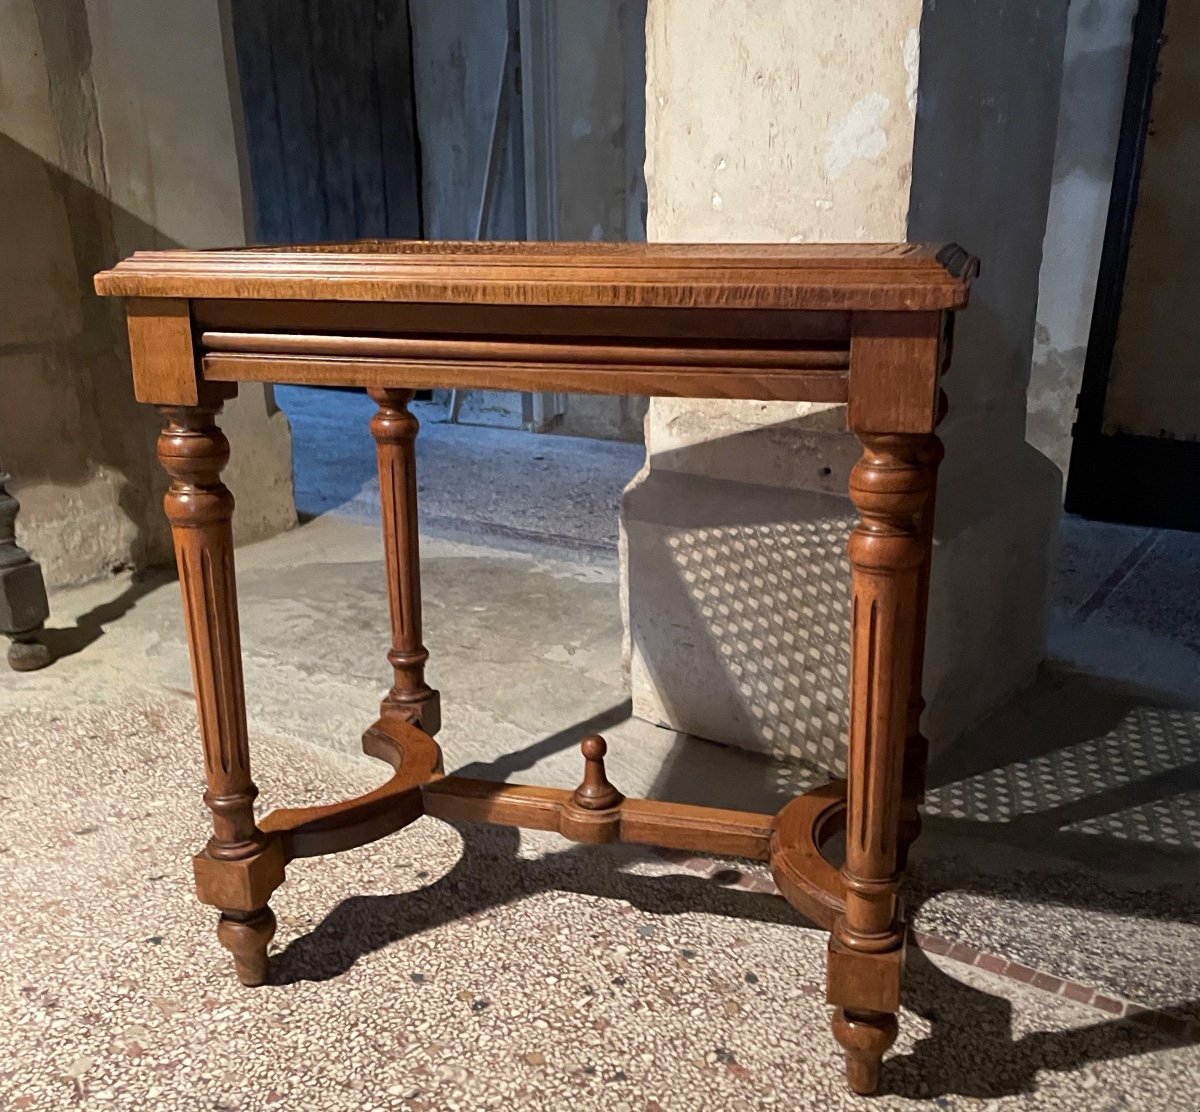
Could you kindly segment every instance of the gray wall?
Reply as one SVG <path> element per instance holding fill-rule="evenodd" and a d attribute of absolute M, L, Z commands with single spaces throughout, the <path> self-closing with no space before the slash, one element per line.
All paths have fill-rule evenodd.
<path fill-rule="evenodd" d="M 554 70 L 550 77 L 555 114 L 555 237 L 566 240 L 644 240 L 645 0 L 551 0 Z M 507 32 L 507 5 L 501 0 L 410 0 L 418 125 L 421 147 L 425 234 L 430 238 L 474 238 L 486 169 L 499 79 Z M 641 440 L 646 399 L 579 396 L 570 398 L 565 419 L 554 431 L 565 434 Z M 484 239 L 520 238 L 519 199 L 526 191 L 511 157 L 504 159 L 494 217 Z M 522 420 L 519 394 L 470 392 L 464 404 L 464 420 L 512 427 Z M 513 137 L 518 138 L 521 106 L 514 102 Z"/>
<path fill-rule="evenodd" d="M 201 246 L 245 241 L 235 122 L 226 75 L 221 11 L 215 0 L 124 0 L 118 5 L 80 0 L 13 0 L 0 6 L 0 211 L 4 213 L 0 255 L 0 461 L 17 477 L 12 488 L 24 505 L 18 524 L 20 541 L 42 562 L 50 585 L 88 580 L 117 567 L 171 559 L 159 498 L 164 484 L 152 452 L 160 418 L 133 401 L 122 305 L 92 292 L 92 274 L 135 249 L 183 244 Z M 231 407 L 225 423 L 235 450 L 227 478 L 239 501 L 238 538 L 243 541 L 271 534 L 294 523 L 289 429 L 262 387 L 249 387 Z"/>

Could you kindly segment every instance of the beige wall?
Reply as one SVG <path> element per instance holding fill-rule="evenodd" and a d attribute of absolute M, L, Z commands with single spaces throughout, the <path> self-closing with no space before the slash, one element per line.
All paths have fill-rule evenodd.
<path fill-rule="evenodd" d="M 905 239 L 912 160 L 915 81 L 921 0 L 876 0 L 837 8 L 807 0 L 782 10 L 775 0 L 699 0 L 682 7 L 677 0 L 651 0 L 647 25 L 647 237 L 652 241 L 737 242 L 884 241 Z M 821 477 L 819 467 L 796 468 L 794 458 L 814 455 L 807 429 L 821 426 L 820 405 L 654 399 L 646 430 L 650 454 L 671 453 L 671 469 L 746 478 L 748 470 L 788 485 Z M 784 426 L 757 440 L 758 452 L 724 452 L 712 441 L 772 424 Z M 845 44 L 857 43 L 854 67 L 846 67 Z M 825 489 L 845 489 L 832 474 Z"/>
<path fill-rule="evenodd" d="M 173 245 L 210 246 L 244 242 L 243 208 L 232 104 L 227 80 L 219 8 L 215 0 L 125 0 L 120 6 L 81 0 L 8 0 L 0 6 L 0 205 L 6 234 L 0 236 L 0 298 L 14 310 L 0 315 L 0 461 L 17 476 L 13 488 L 24 505 L 18 524 L 23 544 L 43 563 L 50 584 L 82 581 L 123 565 L 164 561 L 170 551 L 159 503 L 163 480 L 152 457 L 159 418 L 133 402 L 121 305 L 94 296 L 91 275 L 134 249 Z M 227 478 L 239 501 L 238 540 L 259 538 L 294 524 L 289 429 L 263 389 L 255 386 L 230 405 L 225 424 L 234 447 Z"/>

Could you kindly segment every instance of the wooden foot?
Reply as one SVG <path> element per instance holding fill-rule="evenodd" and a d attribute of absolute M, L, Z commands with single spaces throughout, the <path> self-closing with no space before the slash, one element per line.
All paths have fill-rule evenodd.
<path fill-rule="evenodd" d="M 276 932 L 276 919 L 269 906 L 248 913 L 224 911 L 218 922 L 217 931 L 218 941 L 233 954 L 237 976 L 242 984 L 252 988 L 267 983 L 269 975 L 268 947 Z"/>
<path fill-rule="evenodd" d="M 847 1083 L 852 1091 L 860 1095 L 873 1095 L 879 1088 L 883 1056 L 893 1043 L 897 1035 L 897 1020 L 895 1015 L 884 1013 L 850 1012 L 838 1007 L 832 1022 L 833 1033 L 845 1052 Z"/>

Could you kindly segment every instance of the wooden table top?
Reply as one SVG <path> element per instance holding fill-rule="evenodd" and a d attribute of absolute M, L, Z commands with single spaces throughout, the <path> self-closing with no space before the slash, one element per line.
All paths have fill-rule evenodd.
<path fill-rule="evenodd" d="M 956 245 L 907 244 L 727 245 L 520 243 L 369 240 L 352 243 L 204 251 L 142 251 L 95 277 L 99 294 L 126 297 L 136 397 L 155 404 L 196 404 L 202 383 L 284 382 L 392 388 L 444 387 L 836 402 L 850 399 L 852 364 L 880 360 L 893 368 L 887 391 L 914 408 L 907 424 L 926 427 L 937 403 L 934 386 L 948 314 L 966 306 L 978 261 Z"/>
<path fill-rule="evenodd" d="M 100 294 L 144 298 L 292 300 L 645 308 L 710 308 L 833 311 L 938 311 L 965 308 L 978 261 L 954 244 L 706 244 L 454 242 L 371 240 L 351 243 L 203 251 L 187 250 L 140 252 L 95 277 Z"/>

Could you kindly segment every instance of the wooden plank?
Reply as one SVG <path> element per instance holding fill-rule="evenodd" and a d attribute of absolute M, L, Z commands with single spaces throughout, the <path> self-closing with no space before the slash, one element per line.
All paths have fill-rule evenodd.
<path fill-rule="evenodd" d="M 200 341 L 205 352 L 244 355 L 275 355 L 332 358 L 394 359 L 411 364 L 423 361 L 472 363 L 491 367 L 515 365 L 565 365 L 627 367 L 633 370 L 677 368 L 684 370 L 716 369 L 732 374 L 758 370 L 790 373 L 808 370 L 846 370 L 850 354 L 842 347 L 800 349 L 762 344 L 730 345 L 714 341 L 670 342 L 585 339 L 555 341 L 537 336 L 502 338 L 464 338 L 421 335 L 404 337 L 224 332 L 203 332 Z"/>
<path fill-rule="evenodd" d="M 447 820 L 484 822 L 557 832 L 561 807 L 573 794 L 568 790 L 493 782 L 455 776 L 448 776 L 423 785 L 425 814 Z"/>
<path fill-rule="evenodd" d="M 414 95 L 414 81 L 409 20 L 408 0 L 376 0 L 375 32 L 371 39 L 371 51 L 380 136 L 379 147 L 383 179 L 383 196 L 386 210 L 385 227 L 378 233 L 361 233 L 418 238 L 423 235 Z"/>
<path fill-rule="evenodd" d="M 796 348 L 836 344 L 849 351 L 850 314 L 843 312 L 808 312 L 766 313 L 737 309 L 639 309 L 603 307 L 464 305 L 424 303 L 213 299 L 192 302 L 192 317 L 199 331 L 266 331 L 396 335 L 428 335 L 449 333 L 465 338 L 473 336 L 618 337 L 627 340 L 676 338 L 694 345 L 705 338 L 726 343 L 775 343 Z"/>
<path fill-rule="evenodd" d="M 621 841 L 761 860 L 768 860 L 773 818 L 768 815 L 659 801 L 623 798 L 617 806 L 592 813 L 594 818 L 614 817 Z M 578 793 L 570 790 L 483 781 L 452 775 L 423 785 L 426 814 L 443 819 L 489 823 L 556 832 L 572 828 L 569 812 Z"/>
<path fill-rule="evenodd" d="M 245 381 L 317 385 L 362 386 L 368 388 L 461 388 L 600 394 L 794 401 L 839 402 L 847 401 L 847 373 L 841 370 L 816 370 L 746 371 L 731 367 L 699 370 L 677 368 L 643 369 L 597 364 L 562 363 L 485 365 L 419 360 L 407 363 L 400 359 L 328 358 L 213 354 L 203 357 L 203 374 L 206 381 L 231 383 Z"/>
<path fill-rule="evenodd" d="M 764 861 L 769 860 L 772 817 L 761 814 L 649 800 L 629 799 L 621 804 L 620 840 L 624 842 Z"/>
<path fill-rule="evenodd" d="M 282 134 L 275 75 L 272 60 L 272 35 L 269 21 L 270 7 L 266 0 L 261 3 L 231 5 L 233 34 L 242 99 L 247 151 L 250 166 L 256 240 L 268 242 L 294 242 L 286 172 L 287 162 Z"/>
<path fill-rule="evenodd" d="M 309 0 L 268 0 L 272 38 L 272 61 L 275 75 L 277 104 L 282 134 L 282 156 L 288 193 L 279 201 L 292 209 L 293 240 L 328 239 L 340 234 L 333 231 L 328 209 L 327 164 L 319 137 L 324 106 L 319 103 L 316 72 L 320 60 L 315 56 L 308 18 Z"/>
<path fill-rule="evenodd" d="M 304 7 L 311 52 L 310 77 L 317 104 L 317 126 L 313 133 L 319 148 L 326 213 L 325 238 L 353 238 L 358 235 L 354 206 L 354 177 L 351 111 L 347 94 L 347 65 L 344 19 L 358 17 L 363 0 L 344 0 L 332 5 L 316 0 L 306 0 Z M 292 16 L 299 21 L 299 12 Z"/>
<path fill-rule="evenodd" d="M 525 305 L 558 305 L 842 311 L 929 312 L 963 307 L 968 299 L 970 269 L 957 279 L 937 261 L 935 246 L 900 255 L 880 247 L 874 253 L 857 244 L 818 252 L 813 247 L 706 245 L 699 250 L 678 245 L 425 243 L 394 241 L 359 245 L 356 250 L 142 252 L 96 277 L 98 292 L 129 296 L 181 296 L 211 298 L 300 299 Z"/>
<path fill-rule="evenodd" d="M 333 40 L 337 47 L 336 72 L 343 87 L 346 115 L 340 126 L 349 140 L 350 153 L 351 203 L 354 220 L 353 237 L 388 235 L 386 192 L 380 118 L 379 93 L 373 61 L 373 40 L 378 33 L 377 23 L 381 0 L 343 0 L 340 5 L 325 5 L 322 10 L 336 16 Z"/>

